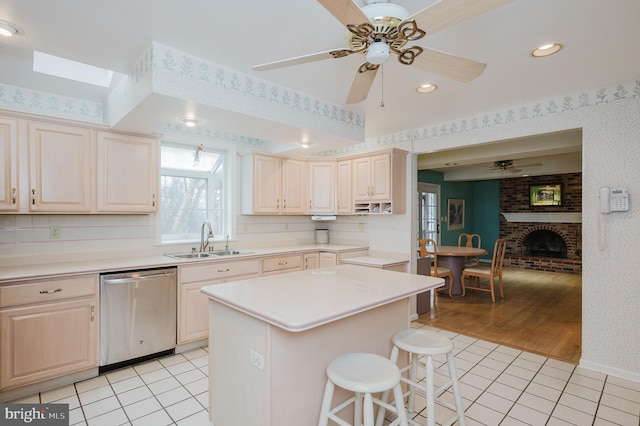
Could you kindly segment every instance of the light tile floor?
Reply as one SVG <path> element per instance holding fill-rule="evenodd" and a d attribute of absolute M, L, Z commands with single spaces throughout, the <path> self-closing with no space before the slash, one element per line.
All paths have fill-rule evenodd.
<path fill-rule="evenodd" d="M 640 422 L 640 383 L 630 381 L 584 369 L 575 365 L 457 334 L 439 330 L 453 340 L 455 345 L 455 359 L 465 409 L 467 425 L 507 426 L 524 425 L 585 425 L 606 426 L 611 425 L 638 426 Z M 15 402 L 46 403 L 53 402 L 70 404 L 70 425 L 109 426 L 121 425 L 148 426 L 212 426 L 208 419 L 208 354 L 205 347 L 192 351 L 151 361 L 105 374 L 96 378 L 32 396 Z M 435 416 L 439 425 L 454 413 L 437 405 Z M 415 418 L 424 424 L 424 398 L 417 398 Z M 437 360 L 437 368 L 446 367 L 443 357 Z M 448 392 L 445 397 L 452 403 L 452 395 Z M 250 425 L 219 425 L 224 426 L 254 426 Z M 414 322 L 413 327 L 424 327 Z M 307 426 L 303 425 L 277 425 L 282 426 Z"/>

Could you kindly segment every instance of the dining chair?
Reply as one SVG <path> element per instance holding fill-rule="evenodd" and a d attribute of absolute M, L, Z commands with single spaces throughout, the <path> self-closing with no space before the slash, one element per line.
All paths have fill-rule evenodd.
<path fill-rule="evenodd" d="M 448 295 L 452 298 L 452 290 L 453 276 L 451 270 L 444 267 L 438 266 L 437 245 L 433 239 L 418 239 L 420 250 L 420 257 L 432 256 L 433 262 L 432 260 L 431 277 L 448 278 L 448 287 L 443 287 L 436 289 L 436 293 L 443 291 L 448 291 Z M 428 247 L 432 247 L 432 251 L 427 248 Z"/>
<path fill-rule="evenodd" d="M 502 270 L 504 258 L 506 250 L 506 239 L 500 238 L 495 241 L 491 266 L 490 268 L 482 267 L 472 267 L 464 269 L 461 277 L 462 291 L 463 297 L 467 289 L 490 292 L 491 294 L 492 302 L 495 302 L 495 297 L 494 284 L 495 278 L 499 278 L 499 287 L 500 297 L 504 299 L 503 290 L 503 285 Z M 465 285 L 465 279 L 466 277 L 477 278 L 477 280 L 473 280 L 474 285 Z M 489 282 L 488 288 L 481 287 L 481 278 L 487 278 Z"/>
<path fill-rule="evenodd" d="M 473 234 L 461 233 L 458 238 L 458 246 L 481 248 L 481 238 L 479 234 Z M 465 256 L 464 268 L 477 266 L 480 264 L 480 256 Z"/>

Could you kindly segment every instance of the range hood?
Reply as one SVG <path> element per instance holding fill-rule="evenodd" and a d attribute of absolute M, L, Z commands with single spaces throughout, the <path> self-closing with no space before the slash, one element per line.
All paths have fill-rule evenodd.
<path fill-rule="evenodd" d="M 331 221 L 336 220 L 336 216 L 334 215 L 315 215 L 311 216 L 311 218 L 312 221 Z"/>

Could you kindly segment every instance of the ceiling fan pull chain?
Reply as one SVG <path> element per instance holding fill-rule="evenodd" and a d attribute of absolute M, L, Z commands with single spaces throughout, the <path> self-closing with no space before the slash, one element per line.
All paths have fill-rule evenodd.
<path fill-rule="evenodd" d="M 384 64 L 381 64 L 381 102 L 380 107 L 383 108 L 384 106 Z"/>

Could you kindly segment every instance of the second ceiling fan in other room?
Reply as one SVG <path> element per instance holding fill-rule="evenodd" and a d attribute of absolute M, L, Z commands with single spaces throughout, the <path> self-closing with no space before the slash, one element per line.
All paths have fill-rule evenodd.
<path fill-rule="evenodd" d="M 493 167 L 490 167 L 491 170 L 499 170 L 505 172 L 513 173 L 517 173 L 521 172 L 523 168 L 539 167 L 543 165 L 542 163 L 515 164 L 513 160 L 500 160 L 493 162 Z"/>
<path fill-rule="evenodd" d="M 399 62 L 404 65 L 415 66 L 423 70 L 462 82 L 468 82 L 478 77 L 486 69 L 486 64 L 440 51 L 416 45 L 407 46 L 407 44 L 471 18 L 496 8 L 510 2 L 512 0 L 441 0 L 411 15 L 403 7 L 390 3 L 386 0 L 364 0 L 365 6 L 361 8 L 352 0 L 317 0 L 321 5 L 345 26 L 348 32 L 347 48 L 341 48 L 277 61 L 254 66 L 253 70 L 268 70 L 328 59 L 339 59 L 355 53 L 365 55 L 366 61 L 359 66 L 345 103 L 352 104 L 364 101 L 367 97 L 380 66 L 391 54 L 395 54 Z"/>

